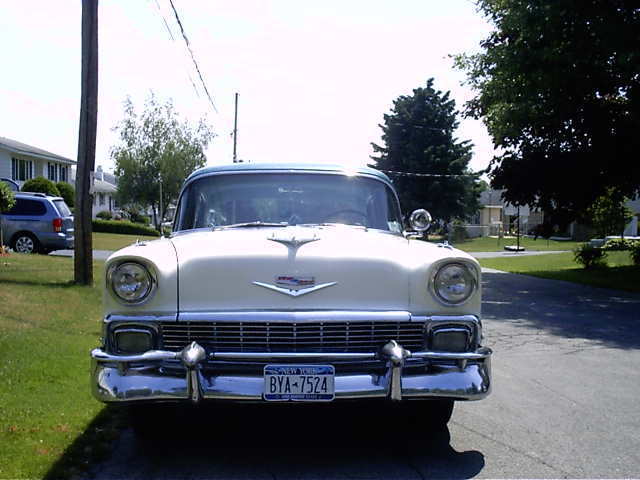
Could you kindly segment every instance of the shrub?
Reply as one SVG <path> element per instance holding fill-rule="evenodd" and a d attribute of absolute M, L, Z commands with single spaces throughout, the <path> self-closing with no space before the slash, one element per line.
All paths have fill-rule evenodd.
<path fill-rule="evenodd" d="M 23 192 L 38 192 L 43 193 L 54 196 L 61 196 L 59 191 L 55 184 L 51 181 L 42 176 L 38 176 L 38 177 L 28 180 L 23 184 L 22 189 Z"/>
<path fill-rule="evenodd" d="M 71 208 L 73 208 L 75 204 L 75 191 L 74 187 L 70 184 L 66 182 L 60 182 L 56 183 L 56 186 L 61 196 L 64 200 L 67 205 Z"/>
<path fill-rule="evenodd" d="M 113 217 L 110 211 L 106 210 L 104 210 L 97 213 L 96 217 L 103 220 L 111 220 Z"/>
<path fill-rule="evenodd" d="M 135 223 L 140 223 L 145 225 L 149 225 L 150 221 L 150 220 L 149 216 L 143 215 L 139 213 L 136 211 L 129 211 L 131 221 Z"/>
<path fill-rule="evenodd" d="M 460 242 L 466 240 L 468 237 L 467 230 L 464 224 L 461 221 L 457 220 L 453 222 L 451 233 L 452 237 L 452 242 Z"/>
<path fill-rule="evenodd" d="M 606 252 L 602 248 L 594 247 L 587 243 L 586 243 L 573 250 L 575 261 L 580 264 L 586 269 L 593 269 L 593 268 L 606 266 Z"/>
<path fill-rule="evenodd" d="M 153 228 L 127 221 L 101 220 L 93 220 L 92 224 L 94 232 L 139 235 L 159 236 L 159 232 Z"/>
<path fill-rule="evenodd" d="M 632 246 L 630 254 L 631 259 L 636 266 L 640 266 L 640 241 L 638 241 Z"/>
<path fill-rule="evenodd" d="M 620 238 L 618 239 L 610 239 L 606 241 L 602 248 L 603 250 L 608 251 L 628 251 L 633 249 L 635 245 L 640 244 L 640 241 L 628 239 Z"/>

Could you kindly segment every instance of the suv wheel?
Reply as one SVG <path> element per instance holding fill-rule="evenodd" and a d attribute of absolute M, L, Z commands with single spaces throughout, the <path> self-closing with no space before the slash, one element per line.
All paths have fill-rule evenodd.
<path fill-rule="evenodd" d="M 26 233 L 22 233 L 13 238 L 12 245 L 13 250 L 19 253 L 36 253 L 39 248 L 39 243 L 37 239 L 32 234 Z"/>

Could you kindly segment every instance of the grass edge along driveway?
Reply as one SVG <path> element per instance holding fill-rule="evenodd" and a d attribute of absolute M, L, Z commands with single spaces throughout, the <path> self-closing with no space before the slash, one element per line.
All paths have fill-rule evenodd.
<path fill-rule="evenodd" d="M 483 259 L 479 260 L 482 267 L 543 278 L 568 281 L 591 286 L 635 292 L 640 292 L 640 266 L 633 265 L 628 252 L 609 252 L 607 256 L 607 267 L 588 270 L 582 268 L 574 261 L 572 252 L 530 256 L 515 256 Z"/>
<path fill-rule="evenodd" d="M 77 476 L 94 461 L 108 452 L 110 443 L 118 434 L 119 412 L 105 407 L 91 396 L 89 386 L 90 361 L 88 352 L 97 345 L 100 336 L 101 298 L 103 267 L 101 262 L 94 262 L 95 287 L 73 285 L 73 263 L 72 259 L 37 255 L 12 254 L 0 259 L 0 446 L 0 478 L 61 478 Z"/>

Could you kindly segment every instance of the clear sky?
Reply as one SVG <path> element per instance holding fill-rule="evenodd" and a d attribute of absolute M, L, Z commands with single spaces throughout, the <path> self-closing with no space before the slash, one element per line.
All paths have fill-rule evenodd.
<path fill-rule="evenodd" d="M 219 113 L 215 113 L 203 92 L 167 0 L 99 0 L 99 104 L 96 164 L 113 169 L 108 150 L 118 140 L 112 129 L 123 116 L 122 103 L 128 94 L 139 108 L 151 90 L 161 99 L 171 98 L 183 118 L 195 120 L 205 114 L 217 135 L 207 152 L 209 165 L 231 162 L 234 92 L 240 93 L 238 147 L 238 157 L 254 162 L 293 161 L 365 164 L 372 153 L 370 142 L 380 143 L 380 124 L 395 98 L 423 85 L 432 76 L 438 89 L 451 92 L 459 108 L 472 96 L 468 88 L 460 85 L 464 75 L 453 70 L 450 54 L 473 51 L 491 29 L 469 0 L 325 0 L 318 2 L 294 0 L 173 0 Z M 81 0 L 5 0 L 0 17 L 1 72 L 0 79 L 0 135 L 76 159 L 80 90 L 80 48 Z M 476 170 L 486 167 L 494 151 L 484 126 L 478 121 L 462 120 L 457 137 L 471 140 L 475 146 L 471 167 Z M 165 18 L 175 39 L 171 39 L 161 16 Z"/>

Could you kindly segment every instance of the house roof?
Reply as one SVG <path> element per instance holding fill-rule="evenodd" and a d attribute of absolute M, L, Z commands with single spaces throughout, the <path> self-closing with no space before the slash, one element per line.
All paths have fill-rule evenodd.
<path fill-rule="evenodd" d="M 76 164 L 76 161 L 44 150 L 21 142 L 4 137 L 0 137 L 0 147 L 14 153 L 21 154 L 46 160 L 55 161 L 68 164 Z"/>
<path fill-rule="evenodd" d="M 117 187 L 109 182 L 97 179 L 94 179 L 93 187 L 93 191 L 99 193 L 114 193 L 117 191 Z"/>
<path fill-rule="evenodd" d="M 192 173 L 187 180 L 203 175 L 213 173 L 230 172 L 245 172 L 258 171 L 262 172 L 266 171 L 279 172 L 336 172 L 362 174 L 374 176 L 384 180 L 390 182 L 389 178 L 383 173 L 377 170 L 365 166 L 355 167 L 350 167 L 341 165 L 329 164 L 305 163 L 237 163 L 224 165 L 207 167 L 202 168 Z"/>

